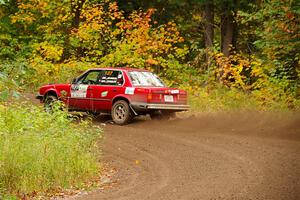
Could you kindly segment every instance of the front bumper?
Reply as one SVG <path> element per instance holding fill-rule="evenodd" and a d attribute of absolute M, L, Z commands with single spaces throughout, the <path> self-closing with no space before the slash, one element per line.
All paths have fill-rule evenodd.
<path fill-rule="evenodd" d="M 43 101 L 43 97 L 44 99 L 43 95 L 39 95 L 41 94 L 37 95 L 36 94 L 36 99 L 40 99 L 38 100 Z"/>
<path fill-rule="evenodd" d="M 164 110 L 181 111 L 185 111 L 189 110 L 190 106 L 185 104 L 156 104 L 138 103 L 132 103 L 131 105 L 134 110 L 139 111 L 156 110 Z"/>

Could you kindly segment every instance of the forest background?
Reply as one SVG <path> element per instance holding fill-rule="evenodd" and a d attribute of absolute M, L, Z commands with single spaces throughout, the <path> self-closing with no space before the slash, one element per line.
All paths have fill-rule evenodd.
<path fill-rule="evenodd" d="M 102 130 L 92 125 L 90 120 L 83 120 L 58 109 L 52 114 L 43 112 L 43 108 L 19 99 L 24 93 L 37 93 L 39 86 L 49 83 L 68 82 L 85 70 L 94 67 L 123 67 L 144 68 L 155 72 L 171 87 L 179 87 L 188 91 L 191 108 L 191 112 L 206 112 L 259 110 L 260 111 L 300 111 L 300 3 L 296 0 L 141 0 L 116 1 L 106 0 L 0 0 L 0 199 L 22 199 L 59 194 L 69 188 L 77 190 L 93 185 L 103 171 L 99 156 L 100 149 L 97 145 L 102 137 Z"/>
<path fill-rule="evenodd" d="M 146 68 L 159 74 L 169 86 L 177 86 L 188 90 L 193 108 L 199 111 L 209 111 L 235 109 L 299 109 L 300 16 L 300 6 L 297 0 L 259 0 L 255 1 L 241 0 L 170 0 L 166 1 L 158 0 L 149 1 L 139 0 L 120 1 L 100 0 L 66 0 L 62 1 L 44 0 L 0 0 L 0 97 L 3 101 L 11 96 L 18 96 L 18 92 L 28 91 L 33 92 L 43 83 L 65 82 L 75 77 L 81 72 L 92 67 L 123 67 Z"/>

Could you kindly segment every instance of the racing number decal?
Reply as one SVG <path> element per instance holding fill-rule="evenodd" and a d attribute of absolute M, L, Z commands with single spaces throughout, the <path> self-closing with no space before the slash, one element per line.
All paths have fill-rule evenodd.
<path fill-rule="evenodd" d="M 105 75 L 107 76 L 111 76 L 113 73 L 113 71 L 107 70 L 109 71 L 105 71 Z"/>
<path fill-rule="evenodd" d="M 87 91 L 88 85 L 72 85 L 71 88 L 71 97 L 74 98 L 86 98 Z"/>

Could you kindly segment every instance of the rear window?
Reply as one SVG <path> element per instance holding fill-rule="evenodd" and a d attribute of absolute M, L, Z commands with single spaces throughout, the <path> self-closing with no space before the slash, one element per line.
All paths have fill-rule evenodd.
<path fill-rule="evenodd" d="M 141 71 L 131 71 L 128 73 L 130 78 L 133 85 L 134 86 L 142 86 L 159 87 L 164 87 L 165 85 L 159 77 L 155 74 L 151 72 Z"/>

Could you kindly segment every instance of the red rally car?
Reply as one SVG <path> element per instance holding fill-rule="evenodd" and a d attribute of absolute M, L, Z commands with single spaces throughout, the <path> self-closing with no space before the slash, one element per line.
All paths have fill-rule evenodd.
<path fill-rule="evenodd" d="M 45 106 L 46 111 L 50 109 L 53 102 L 58 100 L 63 101 L 69 110 L 74 111 L 85 111 L 93 113 L 110 113 L 114 122 L 120 125 L 127 124 L 134 116 L 148 114 L 152 117 L 163 117 L 168 118 L 176 112 L 188 110 L 187 99 L 187 95 L 186 91 L 167 87 L 158 76 L 151 72 L 146 70 L 123 68 L 95 68 L 87 71 L 73 80 L 71 84 L 50 84 L 42 86 L 39 91 L 39 95 L 36 96 Z"/>

